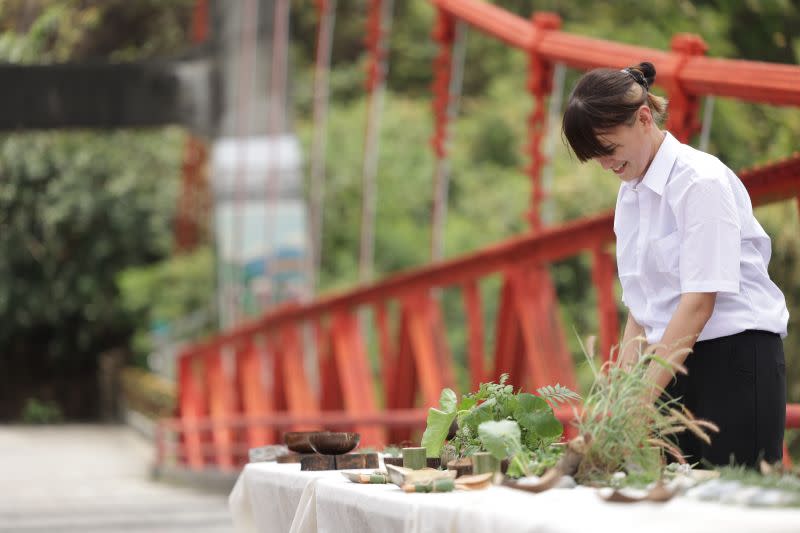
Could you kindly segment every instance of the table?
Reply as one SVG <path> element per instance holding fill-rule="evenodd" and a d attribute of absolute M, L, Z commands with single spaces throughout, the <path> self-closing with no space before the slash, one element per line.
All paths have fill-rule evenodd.
<path fill-rule="evenodd" d="M 531 532 L 576 533 L 612 531 L 616 533 L 653 532 L 683 533 L 717 531 L 751 533 L 755 532 L 796 533 L 800 532 L 800 509 L 757 509 L 677 498 L 667 503 L 615 504 L 604 502 L 592 488 L 554 489 L 537 495 L 498 486 L 479 491 L 436 494 L 407 494 L 395 485 L 363 485 L 351 483 L 338 472 L 301 472 L 297 464 L 251 463 L 244 468 L 229 498 L 229 504 L 237 530 L 243 533 L 257 532 L 328 533 L 395 532 L 411 533 L 434 532 L 481 532 L 526 533 Z"/>

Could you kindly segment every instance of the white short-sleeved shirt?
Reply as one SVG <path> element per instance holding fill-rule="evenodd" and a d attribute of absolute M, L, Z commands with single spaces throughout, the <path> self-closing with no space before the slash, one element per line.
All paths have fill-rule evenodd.
<path fill-rule="evenodd" d="M 770 279 L 767 270 L 771 254 L 770 239 L 753 215 L 750 198 L 740 179 L 717 158 L 681 143 L 667 132 L 664 140 L 644 177 L 621 185 L 615 210 L 614 229 L 617 240 L 618 271 L 623 291 L 623 301 L 636 321 L 644 328 L 649 343 L 660 342 L 682 294 L 688 292 L 717 292 L 715 310 L 697 340 L 706 340 L 738 333 L 750 329 L 765 330 L 786 336 L 788 312 L 782 292 Z"/>

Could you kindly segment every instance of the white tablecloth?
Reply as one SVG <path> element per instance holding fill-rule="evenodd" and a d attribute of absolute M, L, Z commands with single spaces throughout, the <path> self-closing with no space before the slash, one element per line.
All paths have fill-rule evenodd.
<path fill-rule="evenodd" d="M 407 494 L 395 485 L 362 485 L 351 483 L 338 472 L 301 472 L 298 465 L 281 465 L 274 463 L 247 464 L 228 499 L 237 530 L 241 532 L 343 533 L 386 532 L 420 533 L 425 532 L 482 532 L 522 533 L 533 532 L 576 533 L 612 531 L 618 533 L 662 532 L 666 533 L 719 532 L 727 533 L 800 532 L 800 509 L 757 509 L 677 498 L 667 503 L 610 504 L 600 499 L 596 490 L 584 487 L 572 489 L 556 489 L 540 494 L 532 494 L 501 487 L 480 491 L 433 494 Z"/>

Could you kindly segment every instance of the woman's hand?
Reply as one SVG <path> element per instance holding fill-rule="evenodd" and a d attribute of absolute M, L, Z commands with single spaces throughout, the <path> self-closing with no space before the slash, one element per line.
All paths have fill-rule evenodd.
<path fill-rule="evenodd" d="M 716 299 L 716 293 L 683 293 L 677 308 L 668 324 L 661 341 L 654 351 L 656 355 L 675 365 L 682 365 L 713 312 Z M 654 385 L 647 400 L 654 403 L 663 390 L 673 378 L 673 372 L 656 363 L 651 363 L 646 375 Z"/>
<path fill-rule="evenodd" d="M 618 360 L 621 367 L 627 370 L 637 362 L 645 347 L 644 344 L 645 330 L 634 318 L 629 311 L 619 351 L 620 349 Z"/>

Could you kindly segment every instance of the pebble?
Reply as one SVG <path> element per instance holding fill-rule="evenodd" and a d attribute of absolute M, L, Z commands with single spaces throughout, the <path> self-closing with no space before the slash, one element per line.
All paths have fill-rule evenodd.
<path fill-rule="evenodd" d="M 577 483 L 573 477 L 568 475 L 563 475 L 555 485 L 554 488 L 571 489 L 576 487 Z"/>

